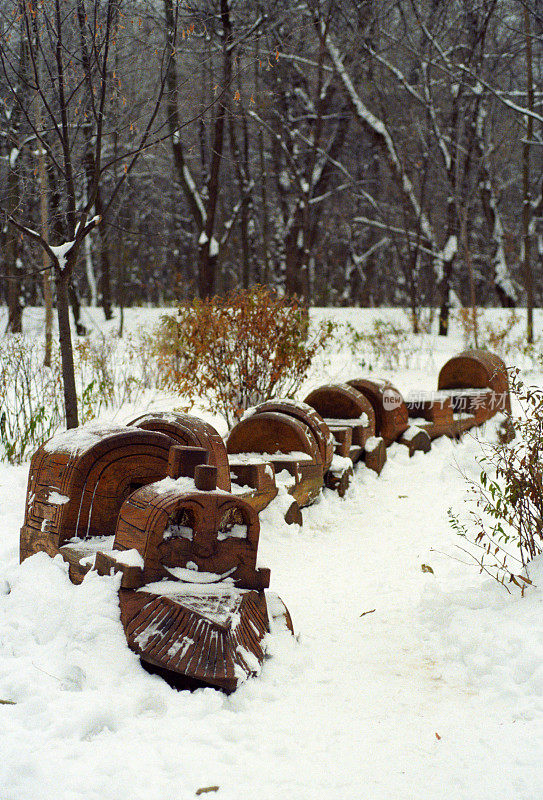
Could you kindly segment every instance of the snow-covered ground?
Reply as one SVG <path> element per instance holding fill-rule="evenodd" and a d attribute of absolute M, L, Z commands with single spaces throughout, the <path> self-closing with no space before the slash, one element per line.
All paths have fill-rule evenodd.
<path fill-rule="evenodd" d="M 259 562 L 272 568 L 271 588 L 283 598 L 293 617 L 297 638 L 275 636 L 261 674 L 228 697 L 217 691 L 176 692 L 157 677 L 148 675 L 126 646 L 118 612 L 115 580 L 90 574 L 79 588 L 70 584 L 62 561 L 40 554 L 18 565 L 18 532 L 22 523 L 28 465 L 0 468 L 0 700 L 14 702 L 0 705 L 0 799 L 10 800 L 189 800 L 201 787 L 220 787 L 206 796 L 229 800 L 482 800 L 510 797 L 526 800 L 543 798 L 543 585 L 529 590 L 524 598 L 510 594 L 457 559 L 456 536 L 447 522 L 447 508 L 461 509 L 466 495 L 463 474 L 476 475 L 480 441 L 495 436 L 493 423 L 457 444 L 445 439 L 434 442 L 431 453 L 409 459 L 406 449 L 394 444 L 380 478 L 360 466 L 344 500 L 327 490 L 316 504 L 303 512 L 304 527 L 287 526 L 273 505 L 262 513 Z M 439 366 L 463 344 L 457 336 L 442 341 L 426 336 L 418 353 L 392 377 L 400 390 L 435 387 Z M 356 360 L 344 354 L 317 364 L 307 386 L 361 374 Z M 157 313 L 141 309 L 127 315 L 129 326 L 150 325 Z M 361 322 L 380 313 L 342 310 L 333 315 Z M 131 408 L 115 415 L 120 420 L 134 414 Z M 542 385 L 541 374 L 530 377 Z"/>

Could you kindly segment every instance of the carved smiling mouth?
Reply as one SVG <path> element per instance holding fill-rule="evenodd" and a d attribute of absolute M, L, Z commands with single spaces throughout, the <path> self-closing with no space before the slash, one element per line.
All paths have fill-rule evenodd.
<path fill-rule="evenodd" d="M 236 566 L 222 574 L 207 572 L 199 572 L 193 569 L 177 567 L 165 567 L 166 571 L 174 578 L 182 582 L 197 584 L 210 584 L 220 582 L 236 571 Z"/>

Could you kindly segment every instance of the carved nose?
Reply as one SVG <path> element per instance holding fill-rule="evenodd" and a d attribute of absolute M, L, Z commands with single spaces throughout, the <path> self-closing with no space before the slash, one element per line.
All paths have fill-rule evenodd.
<path fill-rule="evenodd" d="M 195 531 L 193 541 L 193 551 L 195 555 L 201 558 L 209 557 L 213 555 L 216 545 L 216 532 L 212 531 Z"/>

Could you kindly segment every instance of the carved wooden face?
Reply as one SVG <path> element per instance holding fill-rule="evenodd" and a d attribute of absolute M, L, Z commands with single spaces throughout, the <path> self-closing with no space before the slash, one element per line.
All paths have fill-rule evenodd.
<path fill-rule="evenodd" d="M 169 509 L 169 522 L 164 531 L 160 541 L 156 541 L 159 561 L 166 570 L 178 568 L 191 569 L 196 573 L 214 573 L 225 577 L 227 572 L 231 574 L 241 567 L 243 571 L 255 569 L 259 530 L 258 518 L 253 509 L 231 497 L 223 497 L 219 494 L 202 492 L 179 500 L 173 509 Z"/>

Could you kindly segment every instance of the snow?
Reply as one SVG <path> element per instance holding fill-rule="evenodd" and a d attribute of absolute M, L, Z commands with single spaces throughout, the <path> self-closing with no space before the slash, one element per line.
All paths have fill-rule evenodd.
<path fill-rule="evenodd" d="M 98 550 L 111 554 L 114 542 L 114 535 L 110 535 L 106 536 L 100 536 L 90 537 L 86 539 L 82 539 L 78 537 L 74 537 L 67 542 L 68 545 L 72 545 L 79 551 L 95 554 Z"/>
<path fill-rule="evenodd" d="M 358 425 L 365 427 L 369 426 L 369 419 L 366 413 L 364 412 L 357 418 L 325 418 L 326 423 L 331 424 L 338 426 L 352 426 L 353 424 Z"/>
<path fill-rule="evenodd" d="M 205 224 L 207 216 L 200 194 L 197 189 L 193 178 L 189 168 L 185 165 L 183 165 L 183 177 L 186 185 L 200 213 L 202 224 Z M 203 244 L 207 242 L 207 236 L 205 241 L 199 243 Z"/>
<path fill-rule="evenodd" d="M 247 526 L 239 524 L 235 524 L 230 527 L 227 531 L 218 531 L 218 535 L 217 537 L 219 541 L 222 541 L 229 538 L 246 539 L 247 537 Z"/>
<path fill-rule="evenodd" d="M 128 566 L 143 568 L 144 566 L 144 561 L 142 556 L 138 550 L 134 548 L 126 550 L 111 550 L 109 554 L 117 563 Z"/>
<path fill-rule="evenodd" d="M 280 506 L 292 502 L 284 489 L 262 515 L 258 562 L 271 568 L 271 586 L 292 614 L 297 638 L 279 632 L 267 638 L 267 657 L 259 674 L 228 697 L 212 689 L 179 693 L 142 669 L 138 657 L 126 647 L 117 598 L 120 576 L 99 577 L 91 571 L 79 587 L 70 582 L 66 563 L 40 553 L 18 564 L 19 531 L 24 513 L 29 462 L 18 468 L 0 464 L 0 698 L 16 705 L 1 705 L 0 797 L 5 800 L 151 800 L 194 798 L 199 787 L 218 786 L 217 799 L 305 800 L 494 800 L 506 797 L 535 800 L 543 795 L 543 559 L 535 560 L 529 572 L 536 585 L 521 599 L 457 560 L 457 538 L 447 521 L 447 508 L 461 509 L 465 502 L 464 474 L 477 477 L 480 442 L 495 438 L 494 421 L 456 441 L 435 439 L 430 453 L 409 458 L 408 448 L 392 445 L 380 477 L 359 465 L 344 499 L 327 489 L 313 506 L 303 510 L 304 527 L 284 523 Z M 464 345 L 455 328 L 447 339 L 422 336 L 408 366 L 385 374 L 404 393 L 435 388 L 439 367 Z M 299 396 L 304 397 L 315 386 L 361 373 L 353 358 L 344 354 L 318 362 Z M 209 602 L 211 587 L 170 580 L 145 587 L 195 604 Z M 364 325 L 390 312 L 337 309 L 334 318 Z M 126 312 L 127 324 L 151 326 L 159 311 L 140 309 Z M 216 614 L 236 597 L 235 586 L 220 584 L 224 603 L 215 602 Z M 144 406 L 115 412 L 126 421 L 149 410 Z M 529 380 L 543 386 L 542 373 L 532 373 Z M 422 572 L 421 564 L 431 565 L 434 573 Z M 329 312 L 314 310 L 315 319 Z M 543 318 L 535 313 L 539 331 Z"/>
<path fill-rule="evenodd" d="M 13 147 L 10 152 L 9 157 L 9 165 L 12 170 L 15 169 L 15 168 L 18 158 L 20 151 L 17 147 Z"/>
<path fill-rule="evenodd" d="M 210 256 L 212 257 L 216 257 L 218 255 L 219 251 L 219 244 L 215 237 L 212 237 L 210 241 L 209 252 Z"/>
<path fill-rule="evenodd" d="M 70 498 L 55 491 L 51 491 L 47 499 L 47 502 L 54 505 L 61 505 L 69 502 Z"/>
<path fill-rule="evenodd" d="M 47 441 L 43 446 L 44 451 L 50 453 L 61 452 L 68 453 L 72 456 L 77 456 L 99 443 L 105 432 L 112 433 L 124 432 L 127 430 L 116 426 L 106 426 L 102 424 L 92 423 L 73 429 L 69 429 L 63 432 L 57 434 Z"/>
<path fill-rule="evenodd" d="M 457 237 L 453 235 L 449 236 L 445 245 L 442 252 L 442 257 L 445 262 L 451 261 L 455 256 L 457 252 L 458 248 L 458 244 Z"/>
<path fill-rule="evenodd" d="M 75 240 L 71 241 L 67 241 L 60 245 L 56 246 L 50 246 L 50 249 L 57 259 L 59 267 L 61 270 L 64 268 L 68 254 L 75 244 Z"/>
<path fill-rule="evenodd" d="M 380 446 L 382 441 L 382 437 L 372 436 L 367 439 L 365 443 L 364 448 L 367 453 L 373 453 Z"/>
<path fill-rule="evenodd" d="M 353 468 L 353 464 L 352 460 L 348 457 L 344 457 L 336 454 L 334 454 L 329 468 L 332 473 L 336 475 L 340 476 L 347 470 Z"/>
<path fill-rule="evenodd" d="M 274 454 L 268 453 L 251 452 L 247 453 L 237 453 L 233 454 L 230 464 L 258 464 L 270 459 L 275 460 L 279 460 L 283 462 L 288 461 L 312 461 L 311 455 L 300 451 L 292 451 L 288 453 L 278 451 Z"/>
<path fill-rule="evenodd" d="M 177 567 L 165 567 L 168 573 L 169 573 L 177 580 L 191 584 L 205 584 L 216 583 L 227 578 L 235 571 L 235 567 L 223 574 L 220 574 L 208 572 L 202 572 L 192 569 Z"/>

